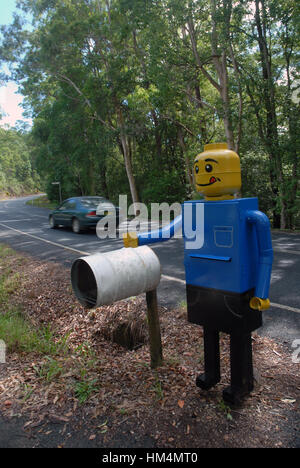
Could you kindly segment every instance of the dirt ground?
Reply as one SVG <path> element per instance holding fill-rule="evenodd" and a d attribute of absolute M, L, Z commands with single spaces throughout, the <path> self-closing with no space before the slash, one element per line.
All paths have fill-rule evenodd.
<path fill-rule="evenodd" d="M 231 408 L 222 401 L 222 389 L 229 384 L 229 344 L 227 335 L 221 335 L 222 381 L 208 392 L 202 391 L 195 385 L 196 376 L 203 371 L 203 353 L 202 328 L 186 322 L 186 313 L 183 307 L 171 310 L 160 307 L 160 316 L 164 363 L 157 370 L 151 369 L 148 343 L 145 298 L 137 297 L 91 311 L 84 310 L 72 294 L 69 271 L 57 264 L 37 261 L 29 257 L 20 262 L 16 261 L 17 254 L 11 258 L 11 264 L 20 274 L 21 286 L 11 294 L 11 302 L 22 306 L 22 313 L 36 331 L 45 326 L 54 345 L 52 354 L 16 351 L 9 352 L 5 365 L 0 363 L 0 447 L 116 447 L 189 448 L 216 447 L 300 447 L 299 428 L 300 365 L 292 362 L 291 353 L 279 344 L 269 339 L 253 334 L 254 365 L 256 381 L 254 390 L 241 406 Z M 117 323 L 127 324 L 139 345 L 131 351 L 111 341 Z"/>

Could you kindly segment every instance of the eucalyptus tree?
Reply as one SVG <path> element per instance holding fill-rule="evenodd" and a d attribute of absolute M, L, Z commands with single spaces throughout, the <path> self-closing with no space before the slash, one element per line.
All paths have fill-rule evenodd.
<path fill-rule="evenodd" d="M 134 104 L 137 108 L 140 101 L 147 110 L 149 118 L 147 126 L 154 131 L 156 155 L 152 164 L 163 164 L 171 145 L 166 142 L 176 136 L 176 143 L 183 157 L 174 157 L 170 154 L 166 161 L 169 167 L 179 161 L 180 165 L 185 168 L 185 178 L 189 193 L 193 187 L 192 160 L 199 148 L 213 137 L 216 111 L 213 106 L 202 100 L 200 86 L 201 81 L 193 64 L 193 56 L 186 44 L 186 32 L 182 25 L 182 19 L 179 9 L 163 0 L 142 3 L 137 0 L 121 0 L 122 11 L 127 15 L 128 24 L 131 29 L 134 40 L 134 51 L 141 66 L 141 78 L 139 86 L 136 90 Z"/>
<path fill-rule="evenodd" d="M 234 50 L 232 43 L 231 24 L 237 21 L 240 15 L 240 11 L 235 5 L 234 9 L 231 1 L 200 0 L 169 0 L 164 2 L 170 22 L 174 31 L 178 31 L 181 37 L 186 56 L 186 64 L 194 73 L 195 81 L 192 99 L 198 103 L 198 107 L 202 109 L 207 107 L 209 111 L 223 121 L 225 136 L 230 148 L 238 150 L 241 138 L 241 115 L 242 109 L 241 92 Z M 235 101 L 236 89 L 238 90 L 239 100 L 238 130 L 235 136 L 234 127 L 234 113 L 232 101 Z M 215 105 L 215 94 L 220 98 Z M 187 89 L 187 94 L 191 97 L 191 92 Z M 202 132 L 205 136 L 205 131 L 203 127 Z"/>
<path fill-rule="evenodd" d="M 123 156 L 133 202 L 139 201 L 130 155 L 128 136 L 126 98 L 134 86 L 135 77 L 134 70 L 134 56 L 130 54 L 126 29 L 123 18 L 118 9 L 116 1 L 108 1 L 92 0 L 88 1 L 74 0 L 53 0 L 49 2 L 37 0 L 23 0 L 19 3 L 23 9 L 33 14 L 33 31 L 24 33 L 20 20 L 16 20 L 9 30 L 9 37 L 4 46 L 13 53 L 18 61 L 18 67 L 14 74 L 22 85 L 23 91 L 34 110 L 34 115 L 38 115 L 45 103 L 52 103 L 60 89 L 72 100 L 78 100 L 84 106 L 87 118 L 98 123 L 100 132 L 105 129 L 117 143 Z M 18 48 L 18 38 L 20 43 Z"/>
<path fill-rule="evenodd" d="M 246 14 L 239 26 L 239 30 L 243 37 L 247 39 L 247 55 L 239 59 L 240 72 L 242 76 L 242 81 L 249 99 L 250 106 L 256 118 L 256 127 L 262 150 L 268 155 L 269 163 L 269 175 L 272 193 L 272 211 L 274 227 L 292 227 L 295 208 L 299 175 L 299 134 L 297 130 L 300 121 L 299 106 L 292 102 L 291 97 L 292 79 L 299 74 L 299 26 L 296 19 L 299 13 L 299 6 L 293 1 L 256 0 L 255 2 L 244 2 Z"/>

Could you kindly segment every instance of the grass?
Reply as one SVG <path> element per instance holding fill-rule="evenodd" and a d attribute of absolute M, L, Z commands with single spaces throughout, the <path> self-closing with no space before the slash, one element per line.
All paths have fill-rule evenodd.
<path fill-rule="evenodd" d="M 48 196 L 41 196 L 36 198 L 35 198 L 26 202 L 26 205 L 34 206 L 36 207 L 47 208 L 51 210 L 56 208 L 57 207 L 59 203 L 57 202 L 50 202 L 47 197 Z"/>
<path fill-rule="evenodd" d="M 159 379 L 157 372 L 155 372 L 155 381 L 152 387 L 152 391 L 153 389 L 155 393 L 155 397 L 156 401 L 162 401 L 164 397 L 164 394 L 161 381 Z"/>
<path fill-rule="evenodd" d="M 181 300 L 178 304 L 178 306 L 181 310 L 182 309 L 186 310 L 187 308 L 187 302 L 186 300 Z"/>
<path fill-rule="evenodd" d="M 229 406 L 222 400 L 220 400 L 219 405 L 219 409 L 224 413 L 227 420 L 232 421 L 233 419 L 232 415 L 231 414 L 231 410 L 230 406 Z"/>
<path fill-rule="evenodd" d="M 25 402 L 30 398 L 33 393 L 34 389 L 29 385 L 25 383 L 23 387 L 23 402 Z"/>
<path fill-rule="evenodd" d="M 0 337 L 5 343 L 7 348 L 7 352 L 29 352 L 36 351 L 39 347 L 39 339 L 37 334 L 24 319 L 19 309 L 11 307 L 10 309 L 0 315 Z"/>
<path fill-rule="evenodd" d="M 30 328 L 29 324 L 24 319 L 20 307 L 10 304 L 10 297 L 20 285 L 21 278 L 19 273 L 14 273 L 12 266 L 15 255 L 13 250 L 4 245 L 0 245 L 0 301 L 0 337 L 5 343 L 8 352 L 19 351 L 24 351 L 31 350 L 33 345 L 37 340 L 36 332 Z"/>
<path fill-rule="evenodd" d="M 93 379 L 89 378 L 88 375 L 88 370 L 84 368 L 82 368 L 80 374 L 80 378 L 76 383 L 74 386 L 74 391 L 75 395 L 79 402 L 81 404 L 85 403 L 91 395 L 93 393 L 97 391 L 98 390 L 98 386 L 96 384 L 98 380 L 97 378 Z"/>
<path fill-rule="evenodd" d="M 33 352 L 52 356 L 66 354 L 68 350 L 67 341 L 68 335 L 55 341 L 54 333 L 50 330 L 49 326 L 38 329 L 34 328 L 30 322 L 24 317 L 22 310 L 19 306 L 6 306 L 5 311 L 0 311 L 0 338 L 5 342 L 6 346 L 7 352 L 11 353 L 16 352 L 24 352 L 28 353 Z"/>
<path fill-rule="evenodd" d="M 13 297 L 14 292 L 22 286 L 22 275 L 14 269 L 14 265 L 23 265 L 27 260 L 5 245 L 0 244 L 0 340 L 4 341 L 7 353 L 35 353 L 39 355 L 34 368 L 37 377 L 48 384 L 59 379 L 67 371 L 72 371 L 76 376 L 76 380 L 72 385 L 72 389 L 80 404 L 85 403 L 93 393 L 98 390 L 98 378 L 95 378 L 95 368 L 99 372 L 99 361 L 88 342 L 84 342 L 72 351 L 68 345 L 69 334 L 57 338 L 50 325 L 37 327 L 33 325 L 25 315 L 20 305 L 14 304 Z M 24 385 L 23 402 L 31 397 L 33 390 L 30 386 Z M 72 354 L 74 359 L 70 370 L 70 358 Z"/>
<path fill-rule="evenodd" d="M 53 357 L 46 356 L 46 362 L 41 365 L 40 367 L 36 366 L 34 366 L 34 368 L 37 374 L 40 378 L 44 379 L 48 382 L 52 381 L 57 377 L 62 374 L 63 371 L 63 367 L 61 363 L 57 360 L 52 358 Z"/>
<path fill-rule="evenodd" d="M 98 367 L 99 362 L 94 353 L 88 342 L 84 342 L 79 346 L 75 350 L 75 354 L 77 358 L 77 367 L 79 367 L 79 372 L 77 372 L 77 382 L 73 386 L 74 393 L 80 404 L 84 404 L 95 391 L 96 393 L 99 389 L 98 384 L 97 386 L 98 378 L 94 378 L 90 377 L 91 372 Z"/>
<path fill-rule="evenodd" d="M 12 303 L 11 299 L 15 291 L 21 287 L 22 276 L 19 272 L 15 272 L 13 266 L 19 265 L 27 261 L 20 257 L 10 248 L 0 243 L 0 338 L 5 342 L 6 346 L 7 352 L 35 352 L 53 355 L 60 354 L 67 351 L 67 336 L 56 341 L 53 332 L 49 326 L 43 327 L 39 329 L 35 328 L 25 316 L 20 305 L 16 305 Z"/>

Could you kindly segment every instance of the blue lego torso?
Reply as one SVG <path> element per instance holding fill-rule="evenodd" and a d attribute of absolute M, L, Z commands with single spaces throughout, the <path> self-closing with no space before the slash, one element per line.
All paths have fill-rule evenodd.
<path fill-rule="evenodd" d="M 184 257 L 187 284 L 207 288 L 242 293 L 255 287 L 258 261 L 258 245 L 256 231 L 246 220 L 246 211 L 251 210 L 258 210 L 258 198 L 246 198 L 221 201 L 188 201 L 183 204 L 183 217 Z M 195 237 L 194 243 L 191 238 L 191 222 Z"/>

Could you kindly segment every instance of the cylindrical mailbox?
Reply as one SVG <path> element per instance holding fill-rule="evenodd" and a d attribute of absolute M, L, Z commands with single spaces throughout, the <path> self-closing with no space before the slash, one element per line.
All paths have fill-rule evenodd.
<path fill-rule="evenodd" d="M 147 245 L 135 248 L 123 248 L 119 250 L 82 257 L 74 261 L 71 271 L 71 277 L 73 289 L 78 299 L 82 305 L 88 308 L 98 307 L 102 305 L 106 305 L 125 298 L 153 290 L 158 286 L 161 274 L 161 269 L 159 260 L 155 253 Z"/>

